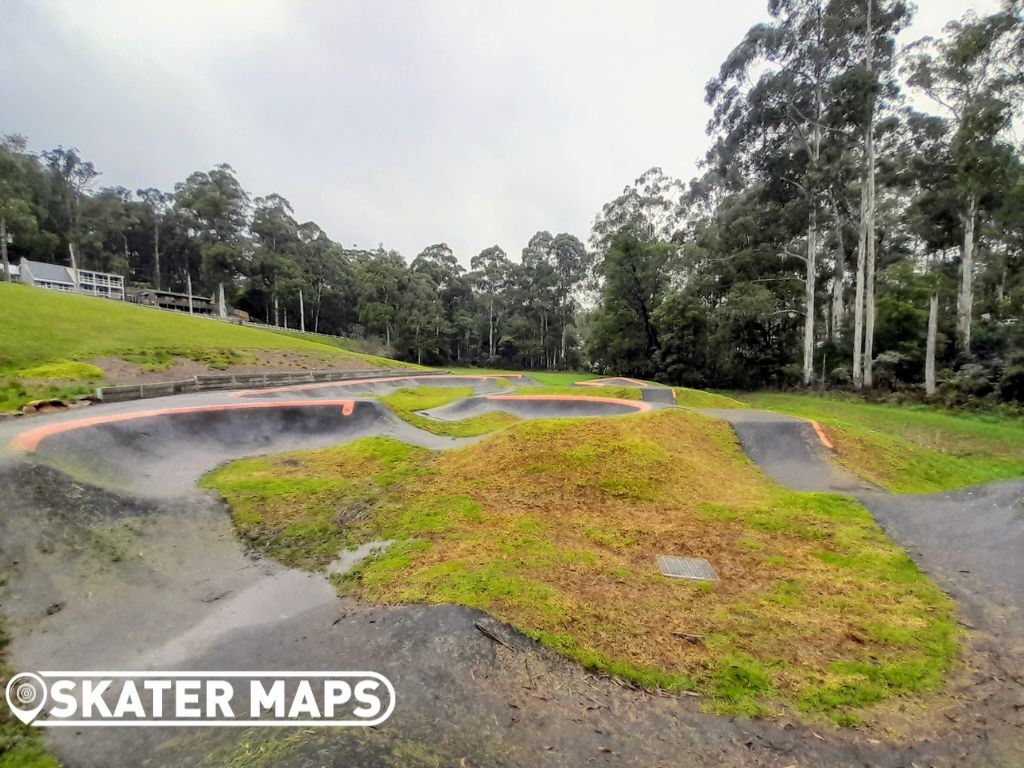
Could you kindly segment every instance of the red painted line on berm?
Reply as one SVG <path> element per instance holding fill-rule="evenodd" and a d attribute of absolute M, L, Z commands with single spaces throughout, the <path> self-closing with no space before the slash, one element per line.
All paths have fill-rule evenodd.
<path fill-rule="evenodd" d="M 159 409 L 104 415 L 45 425 L 28 430 L 14 437 L 9 444 L 11 448 L 28 452 L 34 452 L 42 440 L 54 435 L 87 427 L 153 417 L 193 413 L 292 407 L 341 407 L 344 416 L 352 415 L 356 401 L 347 399 L 319 401 L 314 400 L 257 402 L 253 403 L 238 403 Z"/>

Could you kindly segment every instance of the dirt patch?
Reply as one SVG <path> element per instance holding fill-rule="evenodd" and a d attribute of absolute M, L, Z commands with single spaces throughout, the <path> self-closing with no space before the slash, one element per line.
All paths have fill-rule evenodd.
<path fill-rule="evenodd" d="M 113 357 L 97 357 L 88 361 L 103 370 L 109 383 L 114 385 L 150 383 L 188 379 L 197 375 L 293 372 L 305 370 L 369 370 L 375 367 L 361 358 L 293 351 L 252 350 L 245 353 L 253 362 L 215 367 L 182 356 L 173 356 L 171 364 L 158 370 L 148 370 L 145 365 Z"/>

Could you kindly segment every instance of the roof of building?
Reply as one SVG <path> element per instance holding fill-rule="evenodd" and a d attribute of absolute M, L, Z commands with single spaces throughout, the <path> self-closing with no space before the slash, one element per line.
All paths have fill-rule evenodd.
<path fill-rule="evenodd" d="M 189 296 L 187 293 L 176 292 L 167 290 L 150 288 L 141 288 L 136 290 L 139 295 L 148 293 L 160 296 L 172 297 L 173 298 L 187 300 Z M 213 302 L 213 298 L 194 294 L 192 296 L 193 301 Z"/>
<path fill-rule="evenodd" d="M 59 265 L 33 261 L 23 258 L 21 264 L 23 269 L 27 267 L 33 278 L 37 280 L 42 280 L 50 282 L 58 282 L 70 284 L 74 282 L 67 267 Z"/>

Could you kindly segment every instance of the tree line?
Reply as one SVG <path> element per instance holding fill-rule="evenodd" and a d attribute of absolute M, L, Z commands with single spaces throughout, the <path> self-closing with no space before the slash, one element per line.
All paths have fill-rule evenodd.
<path fill-rule="evenodd" d="M 539 231 L 530 239 L 516 262 L 497 244 L 472 257 L 467 271 L 446 243 L 431 244 L 408 262 L 395 250 L 344 248 L 313 221 L 299 222 L 289 201 L 277 193 L 255 198 L 243 188 L 229 164 L 192 174 L 169 191 L 115 187 L 95 189 L 100 172 L 73 147 L 31 153 L 24 137 L 10 134 L 0 141 L 0 222 L 13 239 L 9 259 L 27 258 L 51 262 L 123 274 L 129 284 L 183 292 L 190 283 L 196 293 L 216 296 L 222 284 L 229 302 L 264 323 L 377 341 L 389 355 L 424 363 L 498 364 L 530 368 L 577 368 L 583 365 L 576 321 L 583 284 L 592 273 L 593 253 L 574 235 Z"/>
<path fill-rule="evenodd" d="M 917 390 L 955 400 L 988 396 L 1024 401 L 1024 164 L 1013 126 L 1024 100 L 1024 24 L 1020 0 L 1007 0 L 997 13 L 953 20 L 938 35 L 901 48 L 897 41 L 915 11 L 908 0 L 768 0 L 769 21 L 751 28 L 706 85 L 710 145 L 698 176 L 686 183 L 652 167 L 597 213 L 586 244 L 573 234 L 537 231 L 515 260 L 496 244 L 471 257 L 468 270 L 445 243 L 430 244 L 409 261 L 394 250 L 344 248 L 314 222 L 301 222 L 281 195 L 251 196 L 227 164 L 192 174 L 170 191 L 97 187 L 98 171 L 73 148 L 31 153 L 20 135 L 0 141 L 0 223 L 14 234 L 13 255 L 67 263 L 73 252 L 81 266 L 124 273 L 130 283 L 182 290 L 190 278 L 197 291 L 213 294 L 222 283 L 230 302 L 266 323 L 296 327 L 302 322 L 308 330 L 376 340 L 396 357 L 425 363 L 534 368 L 581 368 L 703 387 L 751 388 L 801 385 Z"/>
<path fill-rule="evenodd" d="M 1024 401 L 1024 174 L 1022 147 L 1012 128 L 1024 98 L 1024 24 L 1019 0 L 1007 1 L 996 14 L 952 20 L 939 36 L 898 48 L 897 36 L 910 22 L 914 6 L 903 0 L 769 0 L 770 21 L 751 28 L 706 86 L 711 145 L 699 176 L 685 186 L 654 168 L 601 213 L 594 233 L 608 243 L 597 265 L 605 282 L 588 347 L 591 361 L 600 367 L 692 385 L 747 388 L 800 385 L 922 390 L 956 400 L 987 396 Z"/>

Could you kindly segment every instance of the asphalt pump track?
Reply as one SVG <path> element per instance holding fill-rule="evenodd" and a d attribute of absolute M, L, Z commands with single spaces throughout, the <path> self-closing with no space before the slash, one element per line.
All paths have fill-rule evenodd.
<path fill-rule="evenodd" d="M 220 463 L 243 456 L 343 443 L 367 435 L 386 436 L 439 451 L 472 441 L 442 437 L 416 429 L 364 394 L 386 394 L 402 386 L 473 386 L 474 395 L 428 414 L 436 419 L 458 419 L 498 409 L 524 418 L 622 416 L 672 405 L 662 394 L 638 402 L 603 398 L 596 389 L 576 396 L 516 398 L 513 387 L 536 384 L 526 377 L 413 377 L 192 395 L 99 406 L 82 411 L 18 420 L 0 427 L 0 572 L 0 608 L 10 636 L 9 662 L 15 670 L 58 669 L 373 669 L 391 679 L 399 704 L 388 722 L 373 729 L 325 729 L 293 735 L 286 750 L 272 751 L 283 729 L 157 728 L 50 729 L 45 743 L 68 768 L 219 765 L 238 753 L 274 757 L 257 765 L 324 766 L 464 765 L 469 766 L 893 766 L 1024 766 L 1024 480 L 923 497 L 889 495 L 837 469 L 811 423 L 757 411 L 703 411 L 731 422 L 744 450 L 769 476 L 796 490 L 841 492 L 860 498 L 894 539 L 956 599 L 970 632 L 971 661 L 953 682 L 949 706 L 910 738 L 879 740 L 853 730 L 813 729 L 799 723 L 725 718 L 701 712 L 695 699 L 646 693 L 590 673 L 476 610 L 455 606 L 372 606 L 338 596 L 324 575 L 297 571 L 251 553 L 236 539 L 222 502 L 196 487 L 198 476 Z M 632 380 L 607 380 L 606 385 L 629 386 Z"/>

